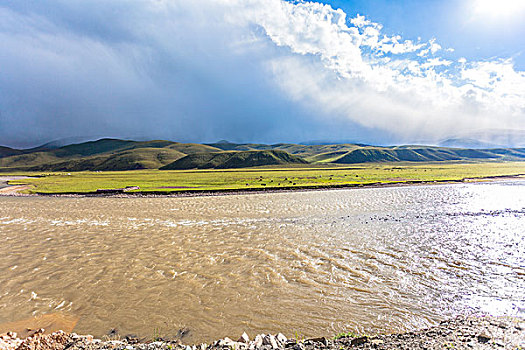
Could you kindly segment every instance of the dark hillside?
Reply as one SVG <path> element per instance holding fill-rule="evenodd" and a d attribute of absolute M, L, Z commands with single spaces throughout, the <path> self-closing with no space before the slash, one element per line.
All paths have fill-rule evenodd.
<path fill-rule="evenodd" d="M 173 161 L 185 155 L 185 154 L 173 149 L 166 148 L 164 153 L 171 154 L 168 162 L 147 161 L 144 164 L 145 159 L 151 159 L 151 152 L 141 150 L 157 150 L 174 145 L 175 142 L 159 140 L 139 142 L 135 141 L 112 139 L 102 139 L 95 141 L 91 141 L 79 144 L 74 144 L 54 149 L 43 150 L 43 147 L 34 148 L 42 151 L 29 152 L 32 150 L 20 150 L 18 155 L 0 158 L 0 168 L 8 168 L 42 170 L 52 171 L 53 169 L 73 171 L 79 167 L 83 170 L 95 168 L 99 166 L 99 162 L 109 158 L 113 161 L 120 158 L 117 169 L 128 168 L 127 162 L 133 163 L 135 160 L 128 157 L 136 158 L 138 162 L 137 168 L 150 168 L 154 164 L 161 166 Z M 136 150 L 138 152 L 126 153 L 127 160 L 123 160 L 121 152 L 131 151 Z"/>
<path fill-rule="evenodd" d="M 48 152 L 36 152 L 34 153 L 22 154 L 0 158 L 0 168 L 21 168 L 55 162 L 60 161 L 61 159 Z"/>
<path fill-rule="evenodd" d="M 16 155 L 20 154 L 23 152 L 19 150 L 18 150 L 3 146 L 0 146 L 0 158 Z"/>
<path fill-rule="evenodd" d="M 348 164 L 355 163 L 376 162 L 399 161 L 399 159 L 394 155 L 392 151 L 385 150 L 369 149 L 361 148 L 363 149 L 358 149 L 348 152 L 343 156 L 335 161 L 333 163 L 339 163 Z"/>
<path fill-rule="evenodd" d="M 173 149 L 183 153 L 186 154 L 202 153 L 209 152 L 221 152 L 221 149 L 213 147 L 208 145 L 191 143 L 175 143 L 166 147 L 172 149 Z"/>
<path fill-rule="evenodd" d="M 508 156 L 518 158 L 525 158 L 525 148 L 516 148 L 512 149 L 506 148 L 500 148 L 496 149 L 485 149 L 481 151 L 489 152 L 493 154 L 501 155 L 504 156 Z"/>
<path fill-rule="evenodd" d="M 283 151 L 272 150 L 270 151 L 248 151 L 209 153 L 201 153 L 189 155 L 161 168 L 161 170 L 203 169 L 208 169 L 213 168 L 217 169 L 238 168 L 272 165 L 305 164 L 308 163 L 304 160 Z"/>
<path fill-rule="evenodd" d="M 355 163 L 380 162 L 397 162 L 401 161 L 416 162 L 441 161 L 475 160 L 484 159 L 502 159 L 503 152 L 498 154 L 489 150 L 461 149 L 432 147 L 420 146 L 400 146 L 398 147 L 368 147 L 355 149 L 347 153 L 334 161 L 334 163 L 350 164 Z M 507 154 L 514 156 L 521 153 L 515 152 Z"/>
<path fill-rule="evenodd" d="M 162 140 L 144 141 L 136 141 L 113 139 L 100 139 L 100 140 L 65 146 L 52 151 L 57 157 L 84 156 L 88 156 L 105 153 L 141 148 L 163 148 L 175 144 L 175 142 Z"/>
<path fill-rule="evenodd" d="M 126 148 L 135 143 L 135 141 L 122 140 L 116 139 L 101 139 L 99 140 L 65 146 L 49 152 L 51 152 L 58 157 L 85 156 L 89 156 L 108 152 L 112 152 Z"/>
<path fill-rule="evenodd" d="M 175 150 L 160 148 L 140 148 L 120 152 L 108 155 L 101 155 L 68 160 L 66 161 L 51 163 L 28 167 L 27 170 L 36 171 L 116 171 L 146 169 L 157 169 L 178 159 L 186 155 Z"/>

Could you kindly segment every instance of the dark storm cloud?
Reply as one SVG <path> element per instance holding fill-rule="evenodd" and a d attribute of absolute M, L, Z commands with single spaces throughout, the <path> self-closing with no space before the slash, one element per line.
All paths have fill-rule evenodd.
<path fill-rule="evenodd" d="M 524 85 L 525 74 L 515 71 L 509 61 L 481 64 L 460 62 L 454 65 L 433 55 L 442 48 L 434 42 L 415 43 L 381 35 L 379 25 L 360 17 L 348 21 L 343 12 L 317 3 L 274 0 L 212 0 L 190 1 L 137 0 L 131 1 L 41 1 L 11 1 L 0 6 L 0 145 L 29 146 L 55 139 L 78 136 L 165 139 L 202 142 L 223 139 L 238 141 L 277 142 L 315 140 L 350 140 L 375 143 L 442 136 L 448 132 L 467 128 L 476 123 L 480 128 L 498 126 L 513 128 L 523 125 L 523 99 L 520 94 L 509 93 Z M 453 67 L 462 81 L 454 80 L 441 67 Z M 403 55 L 396 61 L 394 55 Z"/>
<path fill-rule="evenodd" d="M 137 1 L 36 1 L 32 2 L 14 2 L 0 8 L 0 40 L 2 44 L 0 86 L 0 144 L 28 146 L 54 139 L 75 136 L 102 136 L 148 138 L 163 138 L 186 141 L 209 141 L 224 138 L 240 141 L 295 141 L 333 137 L 333 132 L 319 132 L 320 123 L 310 118 L 311 113 L 284 96 L 270 78 L 265 62 L 282 54 L 283 49 L 277 47 L 255 26 L 249 32 L 224 23 L 222 12 L 209 8 L 203 10 L 199 4 L 167 5 L 161 2 Z"/>

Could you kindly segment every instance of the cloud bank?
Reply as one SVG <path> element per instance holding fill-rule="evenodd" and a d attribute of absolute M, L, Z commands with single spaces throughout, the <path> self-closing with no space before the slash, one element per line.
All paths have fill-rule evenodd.
<path fill-rule="evenodd" d="M 361 16 L 349 19 L 343 11 L 315 2 L 291 2 L 279 0 L 211 0 L 189 1 L 178 0 L 94 1 L 42 1 L 32 3 L 14 2 L 0 7 L 0 144 L 33 145 L 53 139 L 74 136 L 103 136 L 170 139 L 184 141 L 211 141 L 219 139 L 266 142 L 321 140 L 350 140 L 375 143 L 430 141 L 475 130 L 498 129 L 525 129 L 525 72 L 516 71 L 510 58 L 476 61 L 449 59 L 451 48 L 444 48 L 436 41 L 406 40 L 399 36 L 384 35 L 380 24 Z"/>

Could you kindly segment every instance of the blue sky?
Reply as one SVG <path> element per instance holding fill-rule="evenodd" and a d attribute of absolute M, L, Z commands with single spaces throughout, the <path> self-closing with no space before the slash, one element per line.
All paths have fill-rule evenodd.
<path fill-rule="evenodd" d="M 377 144 L 432 143 L 451 137 L 473 137 L 498 144 L 514 145 L 523 138 L 525 127 L 525 65 L 524 50 L 525 2 L 512 0 L 414 1 L 328 1 L 322 2 L 273 0 L 91 0 L 31 0 L 0 3 L 0 144 L 18 147 L 34 146 L 55 139 L 74 137 L 114 137 L 144 139 L 167 139 L 186 142 L 211 142 L 222 139 L 238 142 L 266 142 L 345 141 Z"/>
<path fill-rule="evenodd" d="M 494 7 L 499 7 L 502 3 L 498 1 L 482 1 L 481 9 L 477 0 L 414 0 L 404 1 L 382 0 L 361 0 L 357 1 L 343 0 L 321 1 L 322 2 L 343 10 L 352 17 L 358 14 L 365 15 L 374 21 L 380 23 L 384 26 L 384 31 L 390 34 L 399 34 L 408 39 L 416 39 L 421 36 L 425 41 L 435 38 L 444 46 L 456 49 L 448 56 L 457 58 L 464 57 L 474 60 L 484 60 L 494 58 L 514 58 L 517 70 L 525 70 L 525 5 L 517 5 L 517 9 L 510 6 L 507 13 L 503 8 L 503 13 L 493 12 L 490 4 L 482 4 L 492 2 Z M 504 8 L 506 2 L 520 4 L 521 0 L 508 0 L 503 2 Z"/>

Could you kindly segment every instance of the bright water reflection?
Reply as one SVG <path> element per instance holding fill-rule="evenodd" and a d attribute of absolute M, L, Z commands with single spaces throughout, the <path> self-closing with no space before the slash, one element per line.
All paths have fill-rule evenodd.
<path fill-rule="evenodd" d="M 350 329 L 362 332 L 396 331 L 431 324 L 451 315 L 476 312 L 525 316 L 525 182 L 513 182 L 427 186 L 184 198 L 0 198 L 0 323 L 60 311 L 80 317 L 76 331 L 101 336 L 111 327 L 149 337 L 157 326 L 166 332 L 185 325 L 192 330 L 192 341 L 208 340 L 230 334 L 285 331 L 307 335 L 329 334 Z"/>

